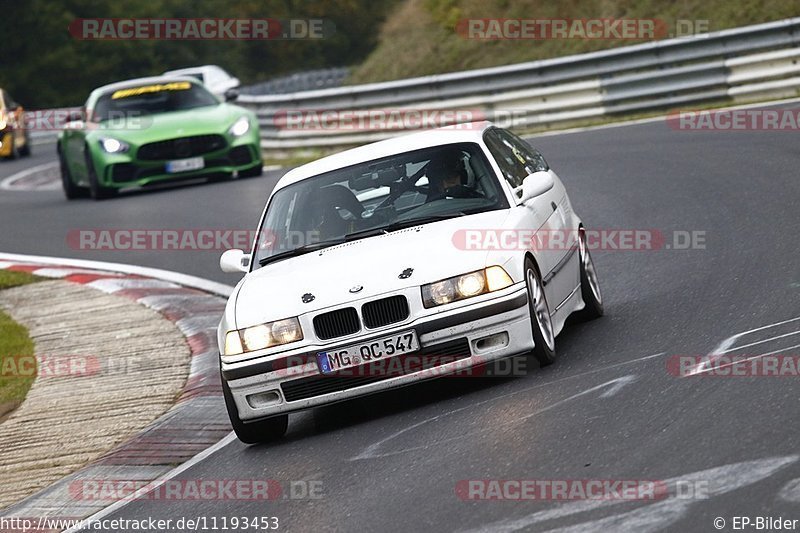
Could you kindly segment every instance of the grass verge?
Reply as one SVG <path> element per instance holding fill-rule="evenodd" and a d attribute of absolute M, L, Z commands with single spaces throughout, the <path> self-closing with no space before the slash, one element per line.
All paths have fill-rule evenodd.
<path fill-rule="evenodd" d="M 28 358 L 34 355 L 34 343 L 29 337 L 27 329 L 14 321 L 5 313 L 0 310 L 0 421 L 7 417 L 10 412 L 22 403 L 34 381 L 36 372 L 30 372 L 31 368 L 26 364 L 23 372 L 21 363 L 24 358 Z M 42 278 L 23 272 L 0 270 L 0 290 L 35 282 Z"/>

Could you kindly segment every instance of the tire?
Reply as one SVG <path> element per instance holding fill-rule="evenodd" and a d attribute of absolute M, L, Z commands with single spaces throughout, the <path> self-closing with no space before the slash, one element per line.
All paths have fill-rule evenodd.
<path fill-rule="evenodd" d="M 89 191 L 74 184 L 68 166 L 60 149 L 58 155 L 63 190 L 67 199 L 70 200 L 80 198 L 85 198 L 89 196 Z"/>
<path fill-rule="evenodd" d="M 555 361 L 556 356 L 554 332 L 549 308 L 540 275 L 535 265 L 531 259 L 527 258 L 525 262 L 525 276 L 528 295 L 529 307 L 534 344 L 533 354 L 538 361 L 541 367 L 548 366 Z"/>
<path fill-rule="evenodd" d="M 89 150 L 87 145 L 85 153 L 86 168 L 88 177 L 90 195 L 92 199 L 97 200 L 107 199 L 116 196 L 118 190 L 100 185 Z"/>
<path fill-rule="evenodd" d="M 265 443 L 277 440 L 284 436 L 288 427 L 288 414 L 278 415 L 267 419 L 246 423 L 239 418 L 238 411 L 231 392 L 224 378 L 221 378 L 222 383 L 223 395 L 231 424 L 236 435 L 239 440 L 247 444 Z"/>
<path fill-rule="evenodd" d="M 580 317 L 586 320 L 592 320 L 603 316 L 604 312 L 603 300 L 595 267 L 589 250 L 586 242 L 585 229 L 580 227 L 579 235 L 580 272 L 581 294 L 586 307 L 580 313 Z"/>
<path fill-rule="evenodd" d="M 26 157 L 31 156 L 31 148 L 30 139 L 26 132 L 25 137 L 25 147 L 19 150 L 19 154 Z"/>

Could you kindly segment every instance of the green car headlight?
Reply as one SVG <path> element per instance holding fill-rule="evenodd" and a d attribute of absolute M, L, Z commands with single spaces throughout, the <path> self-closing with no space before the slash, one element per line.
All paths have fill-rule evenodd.
<path fill-rule="evenodd" d="M 239 330 L 227 331 L 225 339 L 224 355 L 236 355 L 299 341 L 303 339 L 303 333 L 298 319 L 294 317 L 249 327 Z"/>
<path fill-rule="evenodd" d="M 129 151 L 130 146 L 126 143 L 113 138 L 100 138 L 99 141 L 101 146 L 104 151 L 111 154 L 122 153 Z"/>
<path fill-rule="evenodd" d="M 500 266 L 492 266 L 485 269 L 464 274 L 421 286 L 423 304 L 425 308 L 429 308 L 503 289 L 512 285 L 513 281 L 506 271 Z"/>
<path fill-rule="evenodd" d="M 229 134 L 235 137 L 239 137 L 246 134 L 250 128 L 250 122 L 248 117 L 244 116 L 239 119 L 233 124 L 229 130 Z"/>

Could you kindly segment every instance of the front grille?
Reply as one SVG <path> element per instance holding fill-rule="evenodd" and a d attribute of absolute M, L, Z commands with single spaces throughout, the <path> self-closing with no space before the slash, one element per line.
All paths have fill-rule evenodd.
<path fill-rule="evenodd" d="M 405 296 L 398 295 L 370 302 L 363 305 L 361 309 L 365 327 L 372 329 L 403 321 L 409 316 L 409 309 L 407 300 Z"/>
<path fill-rule="evenodd" d="M 287 402 L 297 401 L 334 392 L 342 391 L 419 371 L 438 367 L 452 362 L 470 357 L 469 341 L 464 338 L 453 341 L 424 347 L 419 352 L 403 355 L 331 374 L 320 374 L 282 383 L 281 388 Z"/>
<path fill-rule="evenodd" d="M 358 332 L 361 329 L 358 315 L 354 307 L 349 307 L 318 315 L 313 319 L 313 323 L 316 334 L 319 339 L 325 340 L 348 335 Z"/>
<path fill-rule="evenodd" d="M 137 156 L 140 160 L 167 160 L 193 157 L 220 150 L 226 147 L 227 143 L 224 137 L 220 135 L 203 135 L 199 136 L 186 137 L 150 143 L 143 145 L 138 149 Z"/>

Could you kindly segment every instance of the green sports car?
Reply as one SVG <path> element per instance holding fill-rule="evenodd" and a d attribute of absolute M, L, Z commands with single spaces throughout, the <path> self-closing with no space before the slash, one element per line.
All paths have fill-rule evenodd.
<path fill-rule="evenodd" d="M 64 191 L 68 199 L 87 196 L 97 199 L 112 197 L 122 188 L 185 180 L 256 176 L 262 173 L 258 124 L 254 113 L 230 103 L 238 94 L 233 90 L 226 93 L 224 103 L 213 95 L 196 79 L 183 77 L 154 77 L 127 81 L 101 87 L 92 92 L 80 114 L 72 117 L 59 136 L 57 147 Z"/>

